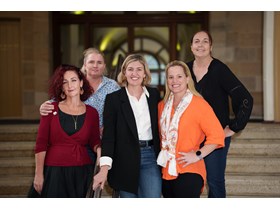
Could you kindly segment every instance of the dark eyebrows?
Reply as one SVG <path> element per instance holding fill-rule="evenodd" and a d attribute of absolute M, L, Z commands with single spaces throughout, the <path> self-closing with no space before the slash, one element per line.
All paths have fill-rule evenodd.
<path fill-rule="evenodd" d="M 209 41 L 211 40 L 207 37 L 202 39 L 204 42 L 205 40 Z M 199 38 L 195 38 L 194 41 L 200 41 L 200 39 Z"/>

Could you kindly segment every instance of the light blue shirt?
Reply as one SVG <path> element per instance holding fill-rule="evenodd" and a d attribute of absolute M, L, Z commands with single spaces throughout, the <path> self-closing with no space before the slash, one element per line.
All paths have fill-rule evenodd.
<path fill-rule="evenodd" d="M 104 106 L 106 95 L 120 89 L 120 88 L 116 81 L 103 76 L 102 81 L 98 88 L 84 103 L 91 106 L 96 109 L 99 115 L 99 123 L 100 127 L 103 127 L 103 114 Z"/>

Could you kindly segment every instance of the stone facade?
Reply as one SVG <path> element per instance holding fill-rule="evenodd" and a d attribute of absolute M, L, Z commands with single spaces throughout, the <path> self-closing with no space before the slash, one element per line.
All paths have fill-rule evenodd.
<path fill-rule="evenodd" d="M 22 76 L 21 80 L 22 88 L 22 119 L 39 119 L 39 106 L 43 101 L 47 99 L 46 86 L 47 88 L 47 82 L 50 75 L 51 58 L 52 46 L 51 42 L 50 21 L 50 17 L 49 12 L 0 12 L 0 19 L 5 19 L 7 20 L 16 18 L 20 20 L 20 42 L 21 50 L 20 54 L 21 60 L 20 65 Z"/>
<path fill-rule="evenodd" d="M 214 40 L 214 45 L 213 56 L 221 60 L 227 64 L 248 89 L 254 97 L 254 106 L 252 115 L 254 119 L 262 119 L 263 113 L 262 59 L 263 19 L 263 12 L 237 12 L 210 12 L 209 23 L 209 28 Z M 52 71 L 52 49 L 51 12 L 0 12 L 0 20 L 4 18 L 19 18 L 21 25 L 21 60 L 22 82 L 22 119 L 39 119 L 38 109 L 40 104 L 48 98 L 46 91 L 47 89 L 47 83 Z"/>
<path fill-rule="evenodd" d="M 263 18 L 263 12 L 210 12 L 210 30 L 214 41 L 213 56 L 216 57 L 226 63 L 248 89 L 254 98 L 254 105 L 252 115 L 255 119 L 263 117 L 263 98 L 262 75 L 262 52 Z"/>

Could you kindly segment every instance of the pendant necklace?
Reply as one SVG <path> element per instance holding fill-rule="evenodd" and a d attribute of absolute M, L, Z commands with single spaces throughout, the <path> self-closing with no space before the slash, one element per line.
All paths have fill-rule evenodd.
<path fill-rule="evenodd" d="M 75 130 L 77 130 L 77 124 L 78 114 L 75 118 L 73 115 L 71 115 L 73 119 L 74 123 Z"/>

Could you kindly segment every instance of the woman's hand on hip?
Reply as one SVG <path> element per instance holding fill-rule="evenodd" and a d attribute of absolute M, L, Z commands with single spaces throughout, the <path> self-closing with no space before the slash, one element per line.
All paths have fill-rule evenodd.
<path fill-rule="evenodd" d="M 192 151 L 188 152 L 178 152 L 179 155 L 181 155 L 178 159 L 177 157 L 178 164 L 183 164 L 183 167 L 185 167 L 200 160 L 198 156 L 196 155 L 195 151 Z"/>

